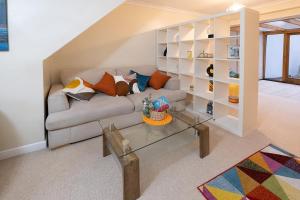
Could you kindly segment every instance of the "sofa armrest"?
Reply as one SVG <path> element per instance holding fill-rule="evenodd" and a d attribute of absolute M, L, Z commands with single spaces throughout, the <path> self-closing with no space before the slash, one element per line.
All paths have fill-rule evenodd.
<path fill-rule="evenodd" d="M 49 114 L 52 113 L 64 111 L 69 109 L 70 108 L 68 99 L 66 95 L 62 90 L 64 88 L 62 84 L 55 84 L 51 86 L 51 87 L 48 98 L 48 110 Z"/>
<path fill-rule="evenodd" d="M 180 90 L 180 79 L 176 77 L 173 77 L 169 79 L 164 87 L 165 89 L 174 90 Z"/>

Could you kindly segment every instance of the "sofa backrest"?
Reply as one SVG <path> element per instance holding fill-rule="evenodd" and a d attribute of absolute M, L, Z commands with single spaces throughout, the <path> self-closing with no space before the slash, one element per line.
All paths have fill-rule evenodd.
<path fill-rule="evenodd" d="M 151 75 L 155 72 L 157 68 L 154 66 L 147 66 L 143 67 L 130 67 L 110 68 L 93 68 L 84 70 L 80 69 L 66 69 L 61 71 L 60 75 L 61 83 L 65 86 L 76 77 L 79 77 L 93 84 L 95 84 L 101 79 L 105 72 L 107 72 L 113 75 L 128 75 L 130 70 L 133 70 L 139 73 L 150 76 Z"/>
<path fill-rule="evenodd" d="M 89 82 L 90 83 L 95 84 L 101 79 L 105 72 L 107 72 L 113 75 L 116 75 L 116 70 L 111 68 L 93 68 L 85 70 L 71 69 L 62 70 L 60 76 L 62 84 L 65 86 L 76 77 L 79 77 Z"/>
<path fill-rule="evenodd" d="M 142 66 L 144 67 L 140 66 L 142 67 L 128 67 L 116 68 L 116 71 L 117 75 L 124 75 L 124 76 L 129 74 L 130 70 L 132 70 L 138 73 L 149 76 L 153 74 L 156 70 L 157 68 L 154 66 Z"/>

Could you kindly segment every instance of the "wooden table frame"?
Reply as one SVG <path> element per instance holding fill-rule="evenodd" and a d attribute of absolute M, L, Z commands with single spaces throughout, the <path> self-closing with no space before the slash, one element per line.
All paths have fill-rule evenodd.
<path fill-rule="evenodd" d="M 117 130 L 113 124 L 110 128 L 105 128 L 103 136 L 103 157 L 113 154 L 117 157 L 122 169 L 123 189 L 123 200 L 137 200 L 140 196 L 140 176 L 139 163 L 139 159 L 135 153 L 129 153 L 128 155 L 120 157 L 120 155 L 123 155 L 124 150 L 123 143 L 124 139 L 118 130 Z M 200 124 L 193 127 L 199 137 L 199 154 L 200 158 L 203 158 L 209 154 L 209 127 L 202 124 Z M 112 130 L 115 134 L 109 134 Z"/>

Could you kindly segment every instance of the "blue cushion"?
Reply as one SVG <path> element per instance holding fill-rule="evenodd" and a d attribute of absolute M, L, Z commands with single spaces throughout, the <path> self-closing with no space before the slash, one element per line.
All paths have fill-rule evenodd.
<path fill-rule="evenodd" d="M 137 81 L 138 87 L 141 92 L 144 92 L 148 85 L 148 83 L 151 77 L 150 76 L 142 75 L 138 73 L 136 73 L 137 75 Z"/>
<path fill-rule="evenodd" d="M 134 74 L 135 72 L 136 76 L 138 87 L 141 92 L 145 91 L 146 87 L 147 88 L 149 80 L 150 80 L 151 76 L 148 76 L 140 74 L 139 73 L 132 70 L 131 69 L 129 73 L 132 74 Z"/>

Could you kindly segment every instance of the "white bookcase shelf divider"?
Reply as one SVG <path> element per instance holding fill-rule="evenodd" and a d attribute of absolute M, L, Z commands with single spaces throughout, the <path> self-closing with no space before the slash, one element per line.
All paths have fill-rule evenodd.
<path fill-rule="evenodd" d="M 230 132 L 239 136 L 243 136 L 255 129 L 257 125 L 258 83 L 258 31 L 258 12 L 247 8 L 244 8 L 237 12 L 223 13 L 211 16 L 207 16 L 172 26 L 162 28 L 157 31 L 157 65 L 160 70 L 166 72 L 172 76 L 177 75 L 180 79 L 180 88 L 193 97 L 193 104 L 189 109 L 194 112 L 206 112 L 207 102 L 213 101 L 213 119 L 212 123 Z M 235 104 L 228 102 L 229 89 L 230 84 L 239 84 L 239 103 Z M 239 58 L 230 58 L 229 47 L 238 47 L 239 54 Z M 209 77 L 206 70 L 211 63 L 214 67 L 214 77 Z M 231 26 L 240 25 L 240 32 L 237 36 L 236 33 L 230 31 Z M 229 75 L 231 71 L 239 74 L 239 78 L 233 78 Z M 213 91 L 209 91 L 209 84 L 213 83 Z M 163 55 L 167 48 L 167 56 Z M 213 35 L 213 38 L 208 38 L 208 35 Z"/>

